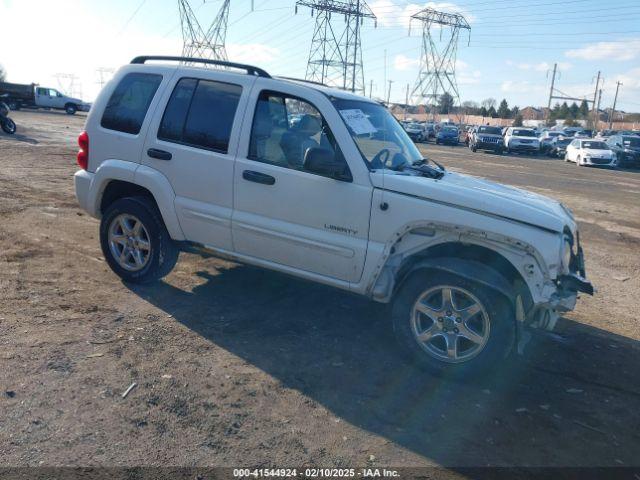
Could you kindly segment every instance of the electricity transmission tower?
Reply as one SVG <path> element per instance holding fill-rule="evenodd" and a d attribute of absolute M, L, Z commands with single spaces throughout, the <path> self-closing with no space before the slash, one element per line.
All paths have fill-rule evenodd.
<path fill-rule="evenodd" d="M 75 74 L 65 73 L 58 73 L 53 76 L 56 78 L 59 87 L 62 92 L 67 95 L 73 97 L 82 98 L 82 85 L 78 82 L 79 78 Z"/>
<path fill-rule="evenodd" d="M 306 71 L 306 79 L 317 82 L 338 87 L 353 92 L 364 93 L 365 88 L 361 44 L 361 28 L 364 18 L 377 19 L 364 0 L 297 0 L 296 5 L 296 13 L 298 6 L 310 7 L 312 16 L 316 15 L 315 26 Z M 344 17 L 344 25 L 339 25 L 336 21 L 332 22 L 332 14 L 336 14 L 338 18 Z"/>
<path fill-rule="evenodd" d="M 225 46 L 227 29 L 230 0 L 224 0 L 222 5 L 212 24 L 206 32 L 199 23 L 190 5 L 188 0 L 178 0 L 183 42 L 183 48 L 182 55 L 185 57 L 190 57 L 219 60 L 227 60 L 227 55 Z"/>
<path fill-rule="evenodd" d="M 437 102 L 440 96 L 446 93 L 452 96 L 455 102 L 459 103 L 459 93 L 455 73 L 458 43 L 461 30 L 470 30 L 470 26 L 464 16 L 454 13 L 441 12 L 430 8 L 426 8 L 411 16 L 410 22 L 419 21 L 422 25 L 422 44 L 420 62 L 420 71 L 411 93 L 411 103 L 418 104 L 426 101 L 433 105 Z"/>

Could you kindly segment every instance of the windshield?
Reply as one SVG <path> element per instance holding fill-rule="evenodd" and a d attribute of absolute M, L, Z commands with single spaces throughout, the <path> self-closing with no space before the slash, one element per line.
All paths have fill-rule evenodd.
<path fill-rule="evenodd" d="M 629 136 L 631 137 L 623 137 L 623 143 L 625 146 L 636 147 L 640 147 L 640 137 L 633 137 Z"/>
<path fill-rule="evenodd" d="M 458 132 L 457 128 L 453 127 L 445 127 L 441 130 L 445 133 L 452 134 L 457 134 Z"/>
<path fill-rule="evenodd" d="M 557 137 L 565 134 L 562 132 L 547 132 L 547 136 L 550 137 Z"/>
<path fill-rule="evenodd" d="M 535 137 L 535 133 L 531 130 L 527 130 L 517 129 L 512 131 L 512 135 L 515 136 Z"/>
<path fill-rule="evenodd" d="M 332 102 L 342 117 L 350 133 L 367 164 L 372 169 L 387 167 L 394 168 L 403 168 L 421 160 L 422 156 L 401 125 L 386 108 L 379 104 L 363 101 L 332 98 Z"/>
<path fill-rule="evenodd" d="M 558 139 L 557 142 L 558 145 L 565 146 L 571 143 L 572 141 L 571 139 L 563 138 L 562 139 Z"/>
<path fill-rule="evenodd" d="M 582 148 L 589 149 L 595 149 L 597 150 L 608 149 L 607 145 L 603 142 L 599 141 L 584 141 L 586 142 L 582 142 Z"/>
<path fill-rule="evenodd" d="M 501 129 L 497 127 L 483 126 L 481 126 L 478 130 L 479 133 L 501 135 Z"/>

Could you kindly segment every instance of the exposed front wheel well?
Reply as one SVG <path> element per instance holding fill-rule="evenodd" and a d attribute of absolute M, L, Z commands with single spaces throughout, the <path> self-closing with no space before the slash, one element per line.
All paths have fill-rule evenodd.
<path fill-rule="evenodd" d="M 128 197 L 145 197 L 150 199 L 157 207 L 157 203 L 151 192 L 147 189 L 136 184 L 119 180 L 112 180 L 107 185 L 102 196 L 100 207 L 101 214 L 104 214 L 107 209 L 118 199 Z"/>
<path fill-rule="evenodd" d="M 459 242 L 447 242 L 430 247 L 406 259 L 397 274 L 396 281 L 396 290 L 404 280 L 422 260 L 442 258 L 456 258 L 480 263 L 500 274 L 508 283 L 516 294 L 521 296 L 525 312 L 533 306 L 533 301 L 528 287 L 522 276 L 509 260 L 499 253 L 489 248 L 478 245 Z"/>

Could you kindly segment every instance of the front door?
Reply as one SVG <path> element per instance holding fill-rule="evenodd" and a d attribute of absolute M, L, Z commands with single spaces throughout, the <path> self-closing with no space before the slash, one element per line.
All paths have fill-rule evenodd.
<path fill-rule="evenodd" d="M 52 89 L 40 87 L 36 87 L 36 105 L 41 107 L 50 108 L 58 108 L 58 104 L 57 100 L 56 91 Z"/>
<path fill-rule="evenodd" d="M 293 85 L 289 91 L 254 90 L 243 130 L 251 138 L 240 147 L 234 174 L 233 240 L 236 252 L 295 270 L 349 282 L 357 282 L 361 277 L 367 245 L 372 188 L 370 184 L 361 184 L 349 180 L 349 168 L 323 114 L 310 102 L 295 94 L 297 86 Z M 339 180 L 308 171 L 306 167 L 311 149 L 321 150 L 339 162 L 343 162 L 345 175 Z"/>
<path fill-rule="evenodd" d="M 244 111 L 247 95 L 256 77 L 232 75 L 221 71 L 204 71 L 197 69 L 197 75 L 174 78 L 158 107 L 164 109 L 151 124 L 142 154 L 142 163 L 164 174 L 171 184 L 175 194 L 175 208 L 183 232 L 187 240 L 225 250 L 232 250 L 231 231 L 233 176 L 234 160 L 242 116 L 236 113 Z"/>

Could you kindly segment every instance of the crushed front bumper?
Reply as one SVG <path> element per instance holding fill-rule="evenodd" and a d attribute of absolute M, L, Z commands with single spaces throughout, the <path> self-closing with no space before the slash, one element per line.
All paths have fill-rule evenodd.
<path fill-rule="evenodd" d="M 577 245 L 576 252 L 572 254 L 570 265 L 570 273 L 558 276 L 557 283 L 560 293 L 565 292 L 574 293 L 581 292 L 592 295 L 596 292 L 591 282 L 587 280 L 586 275 L 584 256 L 583 250 L 580 244 L 579 235 L 576 235 L 576 241 Z"/>

